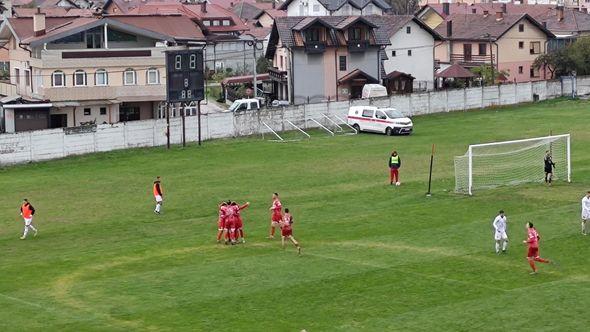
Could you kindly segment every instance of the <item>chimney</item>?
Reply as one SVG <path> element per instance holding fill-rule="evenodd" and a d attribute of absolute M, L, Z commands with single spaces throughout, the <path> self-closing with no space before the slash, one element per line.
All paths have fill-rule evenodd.
<path fill-rule="evenodd" d="M 207 1 L 205 0 L 206 1 L 202 1 L 201 4 L 201 10 L 203 13 L 207 13 Z"/>
<path fill-rule="evenodd" d="M 503 19 L 503 12 L 501 11 L 497 11 L 496 14 L 496 20 L 499 21 Z"/>
<path fill-rule="evenodd" d="M 507 5 L 506 3 L 502 3 L 501 9 L 502 7 L 502 11 L 505 15 L 507 12 Z"/>
<path fill-rule="evenodd" d="M 33 19 L 33 24 L 34 36 L 41 36 L 45 34 L 46 30 L 45 13 L 41 13 L 41 11 L 40 7 L 37 7 L 37 12 L 34 14 Z"/>
<path fill-rule="evenodd" d="M 447 37 L 451 37 L 452 35 L 452 20 L 447 21 L 446 25 L 447 29 Z"/>
<path fill-rule="evenodd" d="M 443 6 L 443 14 L 448 15 L 450 14 L 450 3 L 446 2 L 442 4 Z"/>
<path fill-rule="evenodd" d="M 561 22 L 564 18 L 564 6 L 562 5 L 557 5 L 556 10 L 557 16 L 557 20 Z"/>
<path fill-rule="evenodd" d="M 548 22 L 544 21 L 542 23 L 543 28 L 546 29 L 547 29 L 547 23 Z"/>
<path fill-rule="evenodd" d="M 487 17 L 489 15 L 489 11 L 488 10 L 484 10 L 483 13 L 484 17 Z"/>

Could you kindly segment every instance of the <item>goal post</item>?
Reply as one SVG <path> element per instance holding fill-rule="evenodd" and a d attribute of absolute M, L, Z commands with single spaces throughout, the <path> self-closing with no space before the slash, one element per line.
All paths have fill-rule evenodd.
<path fill-rule="evenodd" d="M 551 136 L 499 142 L 470 145 L 465 155 L 455 157 L 454 161 L 455 171 L 455 192 L 472 195 L 473 190 L 508 185 L 515 185 L 530 182 L 544 182 L 544 159 L 546 151 L 550 151 L 555 166 L 553 170 L 553 179 L 571 182 L 571 139 L 569 134 Z"/>

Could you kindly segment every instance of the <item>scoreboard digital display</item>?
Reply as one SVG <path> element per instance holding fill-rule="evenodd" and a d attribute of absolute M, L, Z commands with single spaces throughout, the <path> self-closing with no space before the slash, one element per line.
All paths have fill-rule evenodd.
<path fill-rule="evenodd" d="M 166 52 L 167 84 L 167 102 L 172 103 L 197 101 L 204 100 L 204 59 L 202 50 L 183 50 L 179 51 L 170 51 Z"/>

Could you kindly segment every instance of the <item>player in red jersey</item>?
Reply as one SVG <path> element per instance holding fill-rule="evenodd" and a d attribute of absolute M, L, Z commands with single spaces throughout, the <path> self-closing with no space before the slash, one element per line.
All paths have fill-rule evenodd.
<path fill-rule="evenodd" d="M 278 225 L 279 227 L 283 217 L 282 212 L 282 205 L 279 199 L 279 197 L 278 193 L 274 193 L 273 196 L 273 200 L 272 205 L 269 210 L 273 211 L 272 212 L 271 219 L 271 225 L 269 239 L 274 239 L 275 229 Z"/>
<path fill-rule="evenodd" d="M 550 263 L 550 261 L 546 259 L 541 258 L 539 255 L 539 249 L 538 242 L 540 238 L 536 230 L 531 222 L 527 222 L 526 227 L 528 235 L 527 240 L 524 240 L 523 243 L 528 245 L 527 259 L 533 271 L 532 270 L 531 274 L 536 274 L 537 270 L 535 265 L 535 261 L 543 263 Z"/>
<path fill-rule="evenodd" d="M 245 243 L 245 239 L 243 229 L 243 221 L 241 216 L 240 211 L 246 208 L 250 205 L 250 202 L 246 202 L 245 204 L 240 206 L 240 205 L 235 202 L 232 202 L 232 207 L 233 205 L 235 210 L 236 216 L 236 225 L 235 223 L 236 241 L 240 241 L 240 238 L 242 243 Z"/>
<path fill-rule="evenodd" d="M 226 202 L 222 202 L 219 206 L 218 228 L 217 239 L 218 244 L 221 240 L 221 239 L 224 234 L 225 226 L 227 215 L 227 206 L 228 206 Z"/>
<path fill-rule="evenodd" d="M 284 250 L 285 248 L 285 239 L 289 239 L 295 246 L 297 248 L 298 254 L 301 254 L 301 247 L 292 234 L 292 229 L 293 219 L 289 211 L 289 209 L 285 209 L 285 213 L 281 222 L 281 236 L 282 246 Z"/>
<path fill-rule="evenodd" d="M 225 235 L 225 244 L 231 243 L 233 246 L 235 243 L 235 237 L 236 213 L 236 209 L 229 200 L 227 204 L 225 225 L 224 229 Z"/>

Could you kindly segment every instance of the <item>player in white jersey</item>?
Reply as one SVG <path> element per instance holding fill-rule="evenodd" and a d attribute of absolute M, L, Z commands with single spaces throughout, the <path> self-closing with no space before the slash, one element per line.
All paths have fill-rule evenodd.
<path fill-rule="evenodd" d="M 497 254 L 500 254 L 500 247 L 505 254 L 507 247 L 508 243 L 507 230 L 507 219 L 505 215 L 503 210 L 500 210 L 498 215 L 495 218 L 492 224 L 495 230 L 495 236 L 494 234 L 495 244 L 495 250 Z"/>
<path fill-rule="evenodd" d="M 581 224 L 582 228 L 582 234 L 584 235 L 588 235 L 586 226 L 588 221 L 590 221 L 590 191 L 588 191 L 582 200 L 582 212 L 581 216 L 582 220 Z"/>

